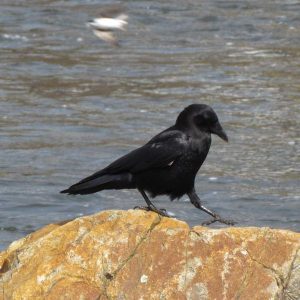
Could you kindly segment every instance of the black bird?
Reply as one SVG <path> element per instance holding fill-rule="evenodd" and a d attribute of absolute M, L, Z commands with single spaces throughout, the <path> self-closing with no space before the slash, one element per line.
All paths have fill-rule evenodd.
<path fill-rule="evenodd" d="M 194 185 L 197 172 L 205 160 L 210 148 L 211 142 L 211 133 L 215 134 L 228 143 L 228 137 L 219 122 L 216 114 L 210 106 L 203 104 L 192 104 L 184 109 L 179 115 L 174 125 L 158 134 L 143 146 L 118 159 L 103 169 L 82 180 L 61 192 L 74 195 L 79 194 L 89 194 L 98 192 L 107 189 L 138 189 L 147 203 L 147 207 L 142 209 L 154 211 L 162 215 L 168 216 L 165 209 L 157 209 L 147 196 L 146 191 L 153 197 L 160 195 L 167 195 L 173 200 L 187 194 L 192 204 L 210 215 L 214 218 L 208 222 L 202 223 L 207 225 L 218 221 L 230 225 L 234 225 L 233 221 L 223 219 L 215 213 L 204 207 L 195 191 Z"/>

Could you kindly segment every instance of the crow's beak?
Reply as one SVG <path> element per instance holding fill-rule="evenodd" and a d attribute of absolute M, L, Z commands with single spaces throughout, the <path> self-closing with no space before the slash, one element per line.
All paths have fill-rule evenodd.
<path fill-rule="evenodd" d="M 216 122 L 210 129 L 212 133 L 216 134 L 217 135 L 222 139 L 227 142 L 228 142 L 228 138 L 227 135 L 222 127 L 219 122 Z"/>

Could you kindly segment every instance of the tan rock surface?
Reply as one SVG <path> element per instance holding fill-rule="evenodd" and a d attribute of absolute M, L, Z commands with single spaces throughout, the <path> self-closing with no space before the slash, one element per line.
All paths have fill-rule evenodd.
<path fill-rule="evenodd" d="M 236 228 L 212 229 L 199 226 L 190 229 L 188 225 L 175 219 L 162 218 L 153 212 L 131 211 L 107 211 L 90 216 L 79 218 L 61 225 L 49 225 L 20 240 L 13 242 L 7 250 L 0 253 L 0 299 L 108 299 L 232 299 L 300 299 L 300 234 L 284 230 L 274 230 L 267 228 Z"/>

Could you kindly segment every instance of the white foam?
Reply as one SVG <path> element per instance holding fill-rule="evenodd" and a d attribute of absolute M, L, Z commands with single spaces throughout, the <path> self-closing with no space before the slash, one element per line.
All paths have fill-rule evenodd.
<path fill-rule="evenodd" d="M 26 36 L 22 36 L 17 34 L 3 34 L 2 37 L 6 39 L 15 40 L 19 40 L 28 41 L 28 38 Z"/>
<path fill-rule="evenodd" d="M 215 177 L 209 177 L 209 180 L 211 181 L 215 181 L 219 178 Z"/>

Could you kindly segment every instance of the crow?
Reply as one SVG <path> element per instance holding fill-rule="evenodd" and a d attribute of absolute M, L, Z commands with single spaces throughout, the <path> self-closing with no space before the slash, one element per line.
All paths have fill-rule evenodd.
<path fill-rule="evenodd" d="M 174 125 L 155 136 L 143 146 L 134 150 L 113 162 L 103 169 L 82 180 L 61 192 L 74 195 L 78 194 L 82 195 L 95 193 L 107 189 L 138 189 L 146 202 L 147 206 L 139 208 L 155 212 L 163 216 L 168 216 L 166 209 L 157 209 L 147 196 L 146 192 L 148 192 L 152 198 L 158 195 L 167 195 L 173 200 L 187 194 L 192 204 L 197 208 L 205 212 L 213 217 L 210 221 L 202 223 L 208 225 L 215 222 L 220 222 L 229 225 L 234 225 L 233 221 L 223 219 L 217 214 L 203 206 L 195 190 L 195 178 L 198 171 L 205 160 L 210 148 L 211 142 L 211 134 L 215 134 L 228 143 L 228 138 L 218 119 L 217 115 L 211 107 L 205 104 L 192 104 L 185 108 L 178 116 Z"/>

